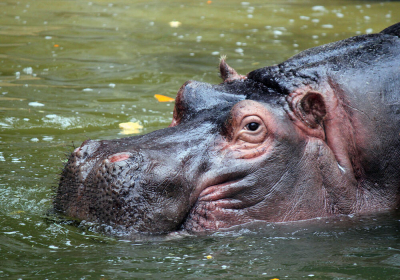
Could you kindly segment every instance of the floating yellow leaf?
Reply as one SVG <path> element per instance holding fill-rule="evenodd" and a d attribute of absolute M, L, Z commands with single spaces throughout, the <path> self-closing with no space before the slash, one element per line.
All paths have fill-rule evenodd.
<path fill-rule="evenodd" d="M 144 127 L 138 122 L 128 122 L 126 123 L 120 123 L 119 126 L 122 129 L 121 134 L 127 135 L 131 134 L 135 134 L 140 132 L 140 128 L 141 129 Z"/>
<path fill-rule="evenodd" d="M 168 23 L 170 24 L 169 25 L 174 28 L 176 28 L 180 26 L 181 24 L 181 22 L 177 21 L 172 21 Z"/>
<path fill-rule="evenodd" d="M 16 215 L 25 213 L 26 212 L 22 210 L 18 210 L 18 211 L 11 212 L 10 215 Z"/>
<path fill-rule="evenodd" d="M 158 94 L 155 94 L 154 97 L 160 102 L 171 102 L 175 101 L 175 99 L 170 97 Z"/>
<path fill-rule="evenodd" d="M 208 259 L 212 259 L 213 258 L 212 255 L 207 255 L 206 258 Z"/>

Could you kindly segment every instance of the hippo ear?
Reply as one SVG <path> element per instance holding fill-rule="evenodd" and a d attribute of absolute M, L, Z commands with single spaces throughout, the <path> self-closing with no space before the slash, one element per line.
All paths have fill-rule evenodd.
<path fill-rule="evenodd" d="M 220 71 L 221 78 L 222 78 L 224 82 L 231 82 L 235 80 L 243 80 L 247 78 L 246 76 L 240 75 L 231 67 L 225 62 L 226 57 L 222 56 L 220 59 L 219 69 Z"/>
<path fill-rule="evenodd" d="M 289 95 L 287 99 L 291 110 L 292 119 L 296 120 L 297 125 L 308 133 L 314 136 L 324 138 L 323 120 L 326 114 L 326 107 L 324 99 L 322 95 L 318 92 L 312 91 L 306 92 L 295 92 Z"/>
<path fill-rule="evenodd" d="M 321 94 L 316 92 L 309 92 L 305 94 L 305 96 L 301 99 L 300 103 L 302 112 L 310 126 L 312 127 L 316 127 L 318 125 L 322 125 L 322 121 L 326 113 L 325 103 Z"/>

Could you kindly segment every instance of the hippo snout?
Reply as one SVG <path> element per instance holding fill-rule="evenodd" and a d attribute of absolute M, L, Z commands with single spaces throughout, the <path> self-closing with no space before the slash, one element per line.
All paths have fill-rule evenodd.
<path fill-rule="evenodd" d="M 86 140 L 80 147 L 75 149 L 71 155 L 61 175 L 62 184 L 60 186 L 55 202 L 55 209 L 65 213 L 69 216 L 73 216 L 83 219 L 90 217 L 100 217 L 104 221 L 116 221 L 120 220 L 110 213 L 118 214 L 128 204 L 127 200 L 131 199 L 130 203 L 135 204 L 135 193 L 143 181 L 140 175 L 140 171 L 143 166 L 143 157 L 139 152 L 134 150 L 126 151 L 119 151 L 112 148 L 107 148 L 109 143 L 102 141 Z"/>
<path fill-rule="evenodd" d="M 99 141 L 89 140 L 85 140 L 81 146 L 75 149 L 72 155 L 78 162 L 74 163 L 77 165 L 93 165 L 97 159 L 102 158 L 103 160 L 103 165 L 107 165 L 112 166 L 112 162 L 113 163 L 128 161 L 135 165 L 142 161 L 142 159 L 137 151 L 132 150 L 128 152 L 122 151 L 124 152 L 105 150 L 103 146 L 107 146 L 107 143 Z M 123 163 L 118 164 L 123 166 Z"/>

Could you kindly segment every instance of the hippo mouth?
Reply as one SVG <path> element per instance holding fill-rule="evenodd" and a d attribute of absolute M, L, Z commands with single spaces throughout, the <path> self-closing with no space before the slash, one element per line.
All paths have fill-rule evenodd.
<path fill-rule="evenodd" d="M 224 170 L 220 170 L 220 174 L 216 175 L 215 172 L 207 173 L 203 174 L 203 178 L 199 178 L 200 183 L 196 184 L 198 185 L 192 193 L 191 198 L 193 208 L 196 203 L 204 201 L 213 202 L 225 199 L 233 198 L 235 194 L 242 193 L 244 189 L 248 187 L 251 179 L 247 176 L 249 176 L 249 171 L 243 170 L 239 170 L 227 172 Z M 207 179 L 202 179 L 205 177 Z"/>
<path fill-rule="evenodd" d="M 181 229 L 191 232 L 199 232 L 214 231 L 218 229 L 231 227 L 241 223 L 250 222 L 250 219 L 243 219 L 242 214 L 243 210 L 256 204 L 260 201 L 255 200 L 249 201 L 243 194 L 248 187 L 248 181 L 243 175 L 241 178 L 229 179 L 215 181 L 216 183 L 207 186 L 199 193 L 195 202 L 191 208 L 187 217 L 183 222 Z"/>
<path fill-rule="evenodd" d="M 236 191 L 237 192 L 242 190 L 235 190 L 235 185 L 238 185 L 236 184 L 242 180 L 239 179 L 237 180 L 228 181 L 223 183 L 212 185 L 204 189 L 199 195 L 198 201 L 216 201 L 220 200 L 227 199 Z"/>

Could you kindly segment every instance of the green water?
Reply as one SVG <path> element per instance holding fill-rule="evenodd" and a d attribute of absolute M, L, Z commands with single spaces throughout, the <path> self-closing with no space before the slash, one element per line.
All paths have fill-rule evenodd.
<path fill-rule="evenodd" d="M 219 84 L 217 66 L 220 55 L 227 55 L 229 64 L 243 74 L 260 67 L 277 63 L 307 48 L 361 34 L 379 31 L 400 20 L 400 2 L 358 1 L 305 1 L 295 0 L 273 1 L 176 1 L 4 1 L 0 3 L 0 278 L 11 279 L 131 279 L 140 278 L 233 279 L 237 278 L 322 279 L 400 279 L 400 217 L 392 213 L 363 217 L 344 217 L 340 219 L 297 223 L 289 225 L 259 225 L 226 233 L 159 240 L 128 241 L 115 239 L 78 227 L 53 221 L 46 216 L 66 154 L 86 139 L 109 139 L 123 137 L 118 123 L 139 122 L 143 127 L 141 134 L 168 126 L 172 118 L 173 103 L 160 103 L 154 97 L 154 93 L 173 97 L 184 82 L 190 79 Z M 178 21 L 181 25 L 175 28 L 170 26 L 171 21 Z"/>

